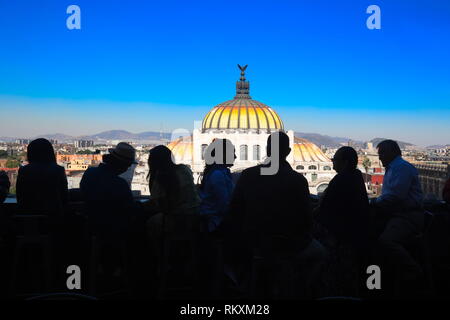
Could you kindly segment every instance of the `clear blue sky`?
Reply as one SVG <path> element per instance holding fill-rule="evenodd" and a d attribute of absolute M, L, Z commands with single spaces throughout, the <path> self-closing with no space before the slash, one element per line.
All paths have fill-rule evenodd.
<path fill-rule="evenodd" d="M 213 106 L 234 96 L 235 82 L 240 76 L 235 64 L 249 64 L 247 78 L 251 82 L 251 97 L 273 107 L 283 119 L 288 129 L 361 139 L 388 137 L 422 145 L 450 143 L 450 0 L 412 0 L 367 1 L 353 0 L 237 1 L 231 0 L 185 1 L 42 0 L 36 1 L 0 0 L 0 136 L 27 136 L 58 132 L 75 135 L 91 134 L 110 129 L 123 129 L 135 132 L 181 128 L 192 129 L 194 120 L 200 120 Z M 76 3 L 81 9 L 81 30 L 67 30 L 66 25 L 66 7 Z M 381 30 L 368 30 L 366 26 L 366 9 L 371 3 L 381 7 Z"/>

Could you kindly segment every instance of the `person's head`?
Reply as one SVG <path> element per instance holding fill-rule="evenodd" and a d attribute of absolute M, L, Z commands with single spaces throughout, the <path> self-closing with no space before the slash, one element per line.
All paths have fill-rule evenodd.
<path fill-rule="evenodd" d="M 398 156 L 402 156 L 401 150 L 397 142 L 393 140 L 385 140 L 381 142 L 380 142 L 377 146 L 379 158 L 385 168 L 386 167 Z"/>
<path fill-rule="evenodd" d="M 47 139 L 42 138 L 38 138 L 30 142 L 27 148 L 27 159 L 29 163 L 56 163 L 56 158 L 53 146 Z"/>
<path fill-rule="evenodd" d="M 160 170 L 165 170 L 174 166 L 175 164 L 173 160 L 173 156 L 170 149 L 163 145 L 158 145 L 150 150 L 149 154 L 148 163 L 150 172 L 156 172 Z"/>
<path fill-rule="evenodd" d="M 284 159 L 288 156 L 291 151 L 291 149 L 289 145 L 289 138 L 287 134 L 281 131 L 277 131 L 269 135 L 267 142 L 267 146 L 266 148 L 268 157 L 272 157 L 272 152 L 276 152 L 276 143 L 278 143 L 278 149 L 279 153 L 278 155 L 278 159 Z M 276 156 L 275 153 L 274 156 Z"/>
<path fill-rule="evenodd" d="M 149 176 L 150 188 L 151 188 L 157 176 L 160 176 L 159 183 L 167 190 L 165 191 L 173 190 L 177 187 L 177 183 L 176 178 L 174 171 L 176 166 L 173 155 L 170 149 L 163 145 L 158 145 L 150 150 L 148 159 L 149 171 L 148 178 Z"/>
<path fill-rule="evenodd" d="M 108 164 L 112 166 L 115 170 L 118 175 L 119 175 L 127 171 L 129 167 L 133 164 L 138 164 L 135 160 L 135 156 L 136 152 L 134 148 L 129 144 L 124 142 L 120 142 L 116 147 L 108 150 L 110 154 L 103 155 L 103 162 Z"/>
<path fill-rule="evenodd" d="M 236 158 L 235 148 L 231 141 L 227 139 L 214 139 L 212 143 L 205 149 L 205 165 L 202 177 L 201 185 L 204 186 L 205 178 L 210 171 L 214 168 L 221 167 L 232 167 Z"/>
<path fill-rule="evenodd" d="M 351 147 L 345 146 L 340 148 L 336 151 L 336 152 L 332 160 L 333 162 L 333 169 L 338 173 L 348 170 L 353 170 L 357 168 L 358 158 L 357 152 Z"/>

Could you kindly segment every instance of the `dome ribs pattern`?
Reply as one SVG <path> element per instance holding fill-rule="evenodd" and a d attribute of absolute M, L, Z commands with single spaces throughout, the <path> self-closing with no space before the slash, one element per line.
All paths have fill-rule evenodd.
<path fill-rule="evenodd" d="M 299 162 L 324 162 L 328 163 L 332 161 L 321 151 L 319 147 L 305 139 L 295 137 L 294 141 L 293 152 L 294 157 L 294 161 Z"/>
<path fill-rule="evenodd" d="M 206 115 L 202 124 L 203 129 L 241 129 L 272 130 L 283 130 L 283 124 L 281 120 L 274 110 L 260 102 L 249 99 L 235 99 L 220 104 L 215 107 Z"/>
<path fill-rule="evenodd" d="M 190 137 L 181 137 L 169 143 L 167 146 L 172 152 L 177 163 L 189 163 L 192 161 L 193 157 L 193 149 L 192 136 L 188 136 Z"/>
<path fill-rule="evenodd" d="M 276 130 L 284 130 L 283 125 L 281 120 L 274 110 L 267 106 L 257 101 L 249 99 L 234 99 L 220 104 L 215 107 L 206 115 L 202 124 L 203 130 L 212 129 L 224 130 L 225 129 L 246 129 L 265 130 L 269 131 Z"/>

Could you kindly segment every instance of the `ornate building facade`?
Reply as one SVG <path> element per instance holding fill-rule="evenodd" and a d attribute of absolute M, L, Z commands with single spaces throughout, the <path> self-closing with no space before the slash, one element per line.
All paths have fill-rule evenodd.
<path fill-rule="evenodd" d="M 252 99 L 250 95 L 250 84 L 245 78 L 245 71 L 247 66 L 242 67 L 238 65 L 241 71 L 241 78 L 236 84 L 236 94 L 234 99 L 223 102 L 212 108 L 203 119 L 201 128 L 195 128 L 191 136 L 178 138 L 170 142 L 168 146 L 172 151 L 176 162 L 188 165 L 193 172 L 195 181 L 198 182 L 205 165 L 204 156 L 204 150 L 215 138 L 228 139 L 232 142 L 236 150 L 236 160 L 234 165 L 231 169 L 232 172 L 239 172 L 246 168 L 257 165 L 266 159 L 266 145 L 268 136 L 274 131 L 284 131 L 289 137 L 292 150 L 287 159 L 293 169 L 303 174 L 308 180 L 311 193 L 316 194 L 324 191 L 335 173 L 332 169 L 332 161 L 315 145 L 307 140 L 294 137 L 293 130 L 285 130 L 283 122 L 277 113 L 270 107 L 258 101 Z"/>
<path fill-rule="evenodd" d="M 435 163 L 415 162 L 414 165 L 417 169 L 419 173 L 419 177 L 424 195 L 429 198 L 442 199 L 442 194 L 444 186 L 447 180 L 450 176 L 450 164 L 441 162 Z"/>

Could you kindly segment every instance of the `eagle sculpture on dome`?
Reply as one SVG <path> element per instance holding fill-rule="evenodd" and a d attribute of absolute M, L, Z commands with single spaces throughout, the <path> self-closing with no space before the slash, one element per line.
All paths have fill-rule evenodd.
<path fill-rule="evenodd" d="M 238 66 L 238 67 L 242 72 L 246 72 L 245 71 L 248 66 L 248 64 L 242 67 L 239 63 Z"/>

